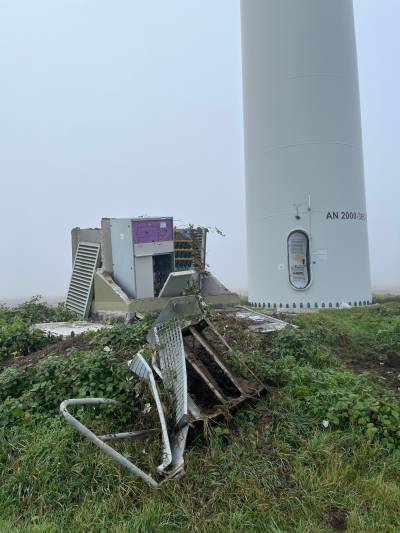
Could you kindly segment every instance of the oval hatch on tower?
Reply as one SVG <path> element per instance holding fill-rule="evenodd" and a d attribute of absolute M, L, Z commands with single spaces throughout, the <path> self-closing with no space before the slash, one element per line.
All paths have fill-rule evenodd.
<path fill-rule="evenodd" d="M 303 230 L 295 230 L 289 234 L 287 242 L 288 252 L 288 267 L 290 284 L 296 289 L 305 289 L 310 285 L 311 279 L 309 236 Z"/>

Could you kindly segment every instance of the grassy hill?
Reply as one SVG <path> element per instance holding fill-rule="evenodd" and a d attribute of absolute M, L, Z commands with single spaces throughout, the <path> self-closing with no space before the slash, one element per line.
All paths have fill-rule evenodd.
<path fill-rule="evenodd" d="M 239 323 L 216 318 L 216 325 L 235 349 L 229 362 L 239 374 L 249 378 L 255 372 L 269 392 L 257 403 L 244 406 L 227 420 L 193 433 L 185 454 L 186 474 L 181 480 L 167 483 L 154 491 L 127 472 L 72 430 L 57 413 L 61 400 L 76 396 L 106 396 L 128 402 L 137 384 L 127 372 L 124 362 L 142 345 L 149 322 L 118 326 L 90 336 L 61 342 L 53 338 L 31 338 L 30 322 L 38 320 L 57 320 L 66 317 L 65 310 L 34 301 L 12 309 L 0 308 L 0 531 L 5 532 L 173 532 L 266 531 L 270 532 L 367 531 L 400 531 L 400 301 L 386 301 L 378 306 L 287 317 L 300 328 L 289 328 L 270 337 L 250 333 Z M 134 427 L 138 424 L 107 408 L 77 414 L 99 432 L 118 427 Z M 153 472 L 159 458 L 159 446 L 153 439 L 135 444 L 121 443 L 120 448 L 146 470 Z"/>

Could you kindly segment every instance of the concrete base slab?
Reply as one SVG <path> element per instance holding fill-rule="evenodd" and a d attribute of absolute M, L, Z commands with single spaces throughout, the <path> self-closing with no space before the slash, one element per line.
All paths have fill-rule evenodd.
<path fill-rule="evenodd" d="M 79 335 L 91 331 L 97 331 L 104 328 L 109 326 L 104 324 L 91 322 L 87 321 L 76 321 L 72 322 L 62 322 L 42 323 L 34 324 L 32 327 L 48 333 L 66 338 L 75 335 Z"/>

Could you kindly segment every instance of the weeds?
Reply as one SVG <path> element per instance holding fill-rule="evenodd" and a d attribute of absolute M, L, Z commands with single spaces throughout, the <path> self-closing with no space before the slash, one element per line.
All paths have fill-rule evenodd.
<path fill-rule="evenodd" d="M 68 320 L 76 316 L 60 304 L 56 307 L 50 307 L 46 303 L 42 302 L 40 297 L 35 297 L 20 305 L 11 308 L 0 306 L 0 358 L 12 357 L 29 354 L 42 348 L 48 344 L 57 341 L 58 337 L 33 328 L 32 330 L 31 325 L 35 323 L 42 322 Z"/>
<path fill-rule="evenodd" d="M 30 325 L 36 323 L 45 322 L 68 321 L 66 320 L 76 319 L 76 314 L 66 308 L 61 302 L 56 306 L 49 306 L 42 300 L 41 296 L 35 296 L 20 305 L 13 307 L 0 306 L 0 323 L 4 322 L 8 323 L 17 318 L 21 319 L 25 323 Z"/>
<path fill-rule="evenodd" d="M 14 357 L 31 353 L 36 351 L 42 348 L 48 344 L 56 341 L 58 337 L 54 335 L 47 333 L 37 329 L 32 329 L 27 323 L 23 322 L 21 318 L 17 317 L 10 321 L 12 322 L 0 324 L 0 358 Z"/>
<path fill-rule="evenodd" d="M 254 352 L 247 354 L 236 352 L 232 357 L 237 370 L 251 380 L 251 373 L 256 373 L 265 384 L 282 387 L 281 394 L 289 401 L 293 412 L 297 412 L 301 420 L 310 419 L 306 431 L 323 424 L 334 429 L 347 429 L 352 428 L 364 435 L 369 441 L 378 440 L 389 448 L 400 448 L 400 406 L 394 394 L 371 382 L 366 375 L 355 374 L 341 365 L 334 352 L 336 341 L 341 332 L 322 327 L 320 316 L 311 329 L 299 329 L 287 328 L 275 335 L 269 355 Z M 392 334 L 393 325 L 386 330 L 378 330 L 382 342 L 381 351 L 393 348 Z M 353 339 L 348 342 L 353 345 Z"/>
<path fill-rule="evenodd" d="M 136 380 L 130 381 L 122 358 L 128 359 L 144 340 L 148 324 L 118 325 L 95 334 L 87 352 L 70 349 L 68 353 L 52 356 L 27 369 L 6 368 L 0 375 L 0 531 L 111 531 L 115 532 L 146 531 L 236 532 L 247 531 L 293 532 L 342 530 L 357 531 L 398 531 L 400 527 L 400 489 L 398 482 L 400 467 L 399 403 L 396 395 L 375 382 L 366 374 L 355 374 L 342 364 L 348 357 L 362 357 L 372 351 L 384 360 L 389 350 L 398 350 L 397 330 L 400 313 L 400 304 L 391 303 L 375 308 L 337 311 L 293 317 L 299 329 L 287 329 L 274 335 L 271 344 L 251 344 L 248 335 L 235 331 L 235 350 L 229 361 L 237 373 L 253 381 L 255 374 L 275 391 L 256 403 L 242 408 L 229 420 L 208 429 L 207 435 L 192 432 L 192 440 L 185 456 L 187 467 L 186 477 L 154 492 L 83 439 L 57 415 L 58 404 L 64 398 L 74 396 L 106 396 L 129 402 L 138 390 Z M 120 449 L 147 471 L 152 471 L 159 458 L 159 443 L 151 439 L 137 444 L 121 443 Z M 108 431 L 111 420 L 121 423 L 114 412 L 112 419 L 106 411 L 93 411 L 87 420 L 100 431 Z"/>
<path fill-rule="evenodd" d="M 116 324 L 109 328 L 99 330 L 93 334 L 94 344 L 101 347 L 114 349 L 116 351 L 132 357 L 143 345 L 146 341 L 146 336 L 153 321 L 150 317 L 146 317 L 146 319 L 132 324 Z"/>
<path fill-rule="evenodd" d="M 50 356 L 32 367 L 25 369 L 7 368 L 0 375 L 0 397 L 3 401 L 0 405 L 0 423 L 4 425 L 11 422 L 21 421 L 35 414 L 41 413 L 55 416 L 60 404 L 65 398 L 80 397 L 100 397 L 117 398 L 121 401 L 130 403 L 132 396 L 132 389 L 127 370 L 116 357 L 114 353 L 101 351 L 80 352 L 74 349 L 70 349 L 68 355 Z"/>

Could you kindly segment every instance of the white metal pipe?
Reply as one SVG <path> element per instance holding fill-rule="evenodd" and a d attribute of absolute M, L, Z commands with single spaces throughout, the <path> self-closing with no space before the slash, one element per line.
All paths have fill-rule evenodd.
<path fill-rule="evenodd" d="M 111 399 L 99 398 L 83 398 L 81 399 L 70 399 L 63 401 L 60 405 L 60 412 L 67 422 L 79 432 L 98 447 L 105 453 L 110 456 L 120 464 L 128 469 L 134 474 L 140 477 L 151 487 L 157 487 L 158 483 L 154 479 L 139 468 L 114 449 L 104 442 L 96 435 L 68 412 L 67 407 L 69 406 L 92 405 L 102 405 L 106 404 L 125 407 L 125 405 L 120 402 Z"/>

